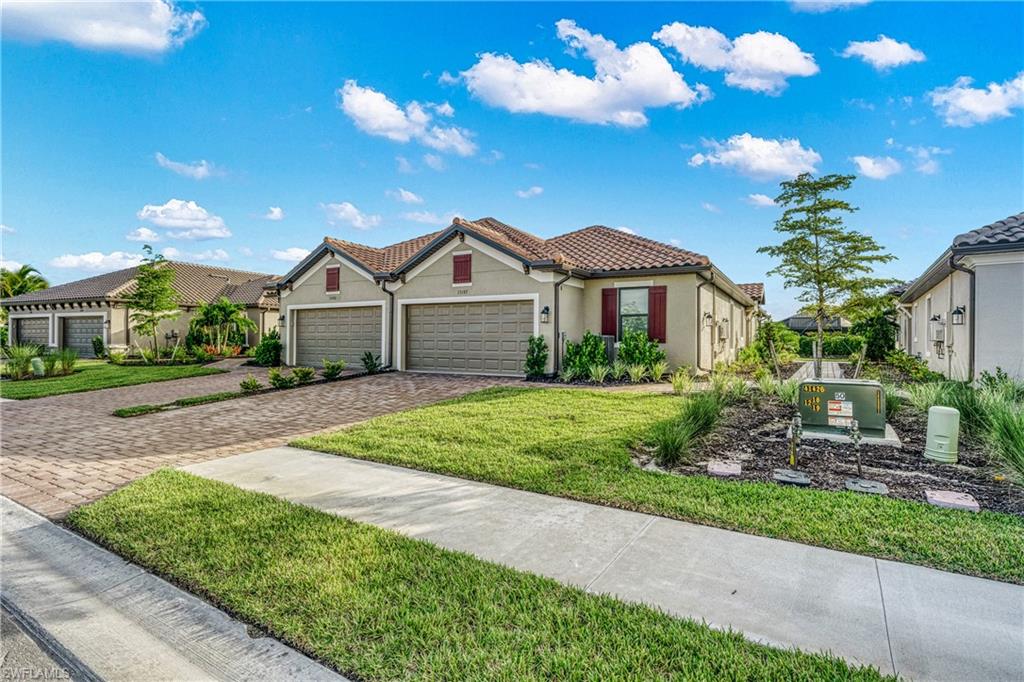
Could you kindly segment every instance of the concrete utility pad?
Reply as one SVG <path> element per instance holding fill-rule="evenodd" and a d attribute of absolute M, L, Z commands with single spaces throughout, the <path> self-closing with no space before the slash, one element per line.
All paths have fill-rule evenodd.
<path fill-rule="evenodd" d="M 954 491 L 940 490 L 926 490 L 925 494 L 927 502 L 936 506 L 954 509 L 976 512 L 980 510 L 979 504 L 971 494 Z"/>
<path fill-rule="evenodd" d="M 716 461 L 708 462 L 707 471 L 709 475 L 721 477 L 737 477 L 741 475 L 742 468 L 740 464 L 736 462 Z"/>
<path fill-rule="evenodd" d="M 887 423 L 885 429 L 885 437 L 880 437 L 874 436 L 862 435 L 861 443 L 867 445 L 879 445 L 897 448 L 902 448 L 902 443 L 897 434 L 891 425 Z M 839 442 L 853 445 L 852 441 L 848 435 L 841 433 L 836 433 L 824 431 L 814 431 L 804 428 L 802 432 L 802 440 L 825 440 L 835 442 Z M 787 431 L 787 438 L 792 438 L 792 426 Z"/>

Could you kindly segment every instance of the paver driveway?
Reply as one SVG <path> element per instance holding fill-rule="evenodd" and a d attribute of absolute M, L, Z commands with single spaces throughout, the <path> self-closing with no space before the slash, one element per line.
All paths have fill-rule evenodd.
<path fill-rule="evenodd" d="M 222 374 L 0 404 L 0 455 L 0 493 L 50 518 L 60 518 L 76 506 L 93 500 L 160 467 L 176 466 L 279 445 L 296 436 L 343 426 L 384 414 L 454 397 L 512 380 L 484 377 L 392 373 L 306 387 L 131 418 L 117 418 L 110 414 L 116 407 L 167 402 L 177 398 L 236 389 L 245 369 Z"/>

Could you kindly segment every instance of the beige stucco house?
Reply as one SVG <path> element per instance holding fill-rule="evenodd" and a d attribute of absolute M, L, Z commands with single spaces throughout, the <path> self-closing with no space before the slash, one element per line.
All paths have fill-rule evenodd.
<path fill-rule="evenodd" d="M 956 380 L 974 380 L 983 371 L 994 372 L 997 367 L 1018 378 L 1024 378 L 1024 212 L 959 235 L 929 268 L 909 285 L 899 299 L 900 315 L 899 345 L 907 352 L 926 361 L 930 369 Z"/>
<path fill-rule="evenodd" d="M 458 218 L 446 229 L 380 249 L 328 237 L 298 265 L 274 284 L 279 293 L 285 363 L 292 365 L 320 365 L 325 357 L 357 364 L 367 350 L 396 370 L 521 375 L 530 335 L 544 336 L 550 350 L 547 371 L 558 371 L 564 340 L 579 340 L 587 329 L 608 337 L 614 344 L 625 329 L 643 329 L 662 344 L 671 364 L 710 370 L 716 362 L 733 360 L 739 349 L 750 343 L 756 330 L 756 311 L 763 298 L 763 285 L 736 285 L 705 256 L 606 227 L 594 226 L 546 240 L 491 218 L 469 221 Z"/>
<path fill-rule="evenodd" d="M 59 285 L 0 301 L 8 313 L 10 343 L 30 343 L 51 348 L 73 347 L 82 357 L 93 357 L 92 338 L 101 336 L 106 346 L 118 351 L 133 346 L 135 341 L 148 346 L 145 340 L 135 339 L 130 327 L 130 311 L 124 301 L 133 290 L 137 268 L 133 267 Z M 249 344 L 257 343 L 263 333 L 277 327 L 278 308 L 276 291 L 266 288 L 274 279 L 273 275 L 168 260 L 165 265 L 174 269 L 176 274 L 174 284 L 181 310 L 179 317 L 162 322 L 158 333 L 162 340 L 165 334 L 176 335 L 183 343 L 195 308 L 202 302 L 212 302 L 223 296 L 236 303 L 245 303 L 247 316 L 255 322 L 257 329 L 247 334 Z"/>

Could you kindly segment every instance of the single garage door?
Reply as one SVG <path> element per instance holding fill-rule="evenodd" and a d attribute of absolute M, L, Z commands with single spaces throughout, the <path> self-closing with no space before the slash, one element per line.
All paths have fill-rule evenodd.
<path fill-rule="evenodd" d="M 18 344 L 33 344 L 45 347 L 49 345 L 49 318 L 45 317 L 38 318 L 23 318 L 15 320 L 16 332 L 15 337 Z"/>
<path fill-rule="evenodd" d="M 343 359 L 350 365 L 359 365 L 364 352 L 370 351 L 376 356 L 381 354 L 382 343 L 381 338 L 382 323 L 381 306 L 365 307 L 312 309 L 296 311 L 295 360 L 297 365 L 310 366 L 321 366 L 324 358 L 332 360 Z"/>
<path fill-rule="evenodd" d="M 74 349 L 80 357 L 94 357 L 92 339 L 97 336 L 103 337 L 104 327 L 102 316 L 76 316 L 62 318 L 62 345 L 66 348 Z"/>
<path fill-rule="evenodd" d="M 529 340 L 534 328 L 534 304 L 530 301 L 504 301 L 495 302 L 407 305 L 405 369 L 421 371 L 522 375 Z"/>

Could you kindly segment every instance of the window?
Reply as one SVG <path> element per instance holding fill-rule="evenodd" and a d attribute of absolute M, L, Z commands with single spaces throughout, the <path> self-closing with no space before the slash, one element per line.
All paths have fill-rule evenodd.
<path fill-rule="evenodd" d="M 336 266 L 326 267 L 326 282 L 325 291 L 329 293 L 338 293 L 340 290 L 340 267 Z"/>
<path fill-rule="evenodd" d="M 458 254 L 453 256 L 453 284 L 470 284 L 472 280 L 471 254 Z"/>
<path fill-rule="evenodd" d="M 619 323 L 618 338 L 622 339 L 627 332 L 637 331 L 648 332 L 648 305 L 649 297 L 647 288 L 633 288 L 629 289 L 619 289 L 618 315 Z"/>

